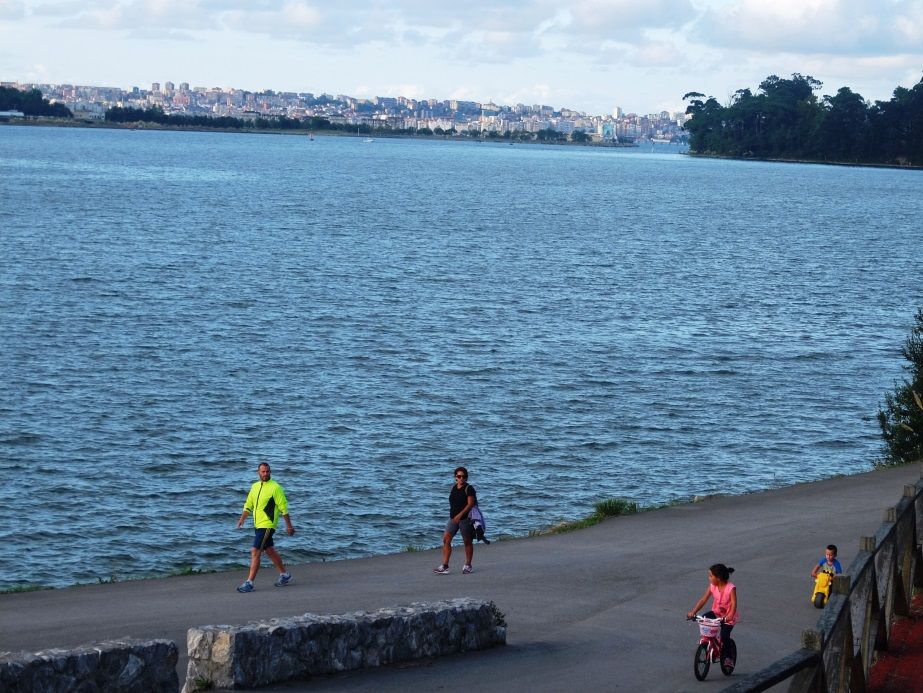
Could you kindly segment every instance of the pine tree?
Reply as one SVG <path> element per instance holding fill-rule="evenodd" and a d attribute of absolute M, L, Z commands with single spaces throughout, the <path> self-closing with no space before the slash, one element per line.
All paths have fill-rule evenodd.
<path fill-rule="evenodd" d="M 910 380 L 896 385 L 893 392 L 885 394 L 884 409 L 879 409 L 878 418 L 884 441 L 883 448 L 883 457 L 876 463 L 880 466 L 907 464 L 923 460 L 923 308 L 919 308 L 915 317 L 915 323 L 901 353 L 910 364 L 904 367 L 910 374 Z"/>

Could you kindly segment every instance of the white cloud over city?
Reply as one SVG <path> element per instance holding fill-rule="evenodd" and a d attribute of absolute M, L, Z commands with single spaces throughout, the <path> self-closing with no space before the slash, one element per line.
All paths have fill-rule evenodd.
<path fill-rule="evenodd" d="M 476 0 L 444 6 L 399 0 L 356 0 L 338 3 L 303 0 L 0 0 L 0 80 L 63 82 L 127 87 L 168 80 L 196 85 L 424 98 L 463 98 L 480 101 L 539 103 L 603 114 L 617 105 L 638 112 L 679 109 L 684 92 L 700 91 L 724 100 L 738 88 L 754 88 L 768 75 L 809 74 L 824 82 L 824 94 L 846 85 L 869 99 L 887 99 L 896 86 L 913 86 L 923 75 L 923 0 L 773 0 L 575 0 L 566 4 L 551 0 Z"/>

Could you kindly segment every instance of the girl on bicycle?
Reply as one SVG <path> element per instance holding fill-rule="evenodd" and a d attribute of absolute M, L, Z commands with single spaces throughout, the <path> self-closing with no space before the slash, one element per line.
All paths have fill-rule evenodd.
<path fill-rule="evenodd" d="M 709 618 L 722 618 L 723 622 L 721 626 L 721 639 L 723 643 L 728 641 L 734 625 L 738 620 L 737 599 L 736 586 L 730 582 L 730 575 L 735 569 L 719 563 L 710 566 L 708 578 L 709 584 L 704 593 L 690 612 L 686 613 L 688 619 L 694 618 L 699 610 L 703 607 L 710 595 L 713 599 L 712 610 L 702 615 Z"/>

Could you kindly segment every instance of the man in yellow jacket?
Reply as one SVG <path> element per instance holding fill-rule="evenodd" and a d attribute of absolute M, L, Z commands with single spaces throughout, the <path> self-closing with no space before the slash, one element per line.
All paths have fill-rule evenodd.
<path fill-rule="evenodd" d="M 287 572 L 280 556 L 274 547 L 273 536 L 280 516 L 285 520 L 288 535 L 294 535 L 295 531 L 288 513 L 287 501 L 283 489 L 277 482 L 272 480 L 270 466 L 265 462 L 258 465 L 259 480 L 253 484 L 249 492 L 241 515 L 237 524 L 238 529 L 242 527 L 247 517 L 252 513 L 255 530 L 248 579 L 237 588 L 238 592 L 245 593 L 253 591 L 253 582 L 260 567 L 262 553 L 265 552 L 279 571 L 279 576 L 274 584 L 278 587 L 287 586 L 293 577 Z"/>

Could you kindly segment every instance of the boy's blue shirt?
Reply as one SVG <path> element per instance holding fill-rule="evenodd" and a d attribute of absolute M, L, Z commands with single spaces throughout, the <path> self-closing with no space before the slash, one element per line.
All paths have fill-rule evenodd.
<path fill-rule="evenodd" d="M 828 569 L 828 573 L 831 566 L 835 574 L 842 574 L 842 567 L 839 561 L 836 559 L 833 560 L 832 565 L 827 563 L 826 557 L 822 557 L 818 563 L 818 567 L 822 570 Z"/>

